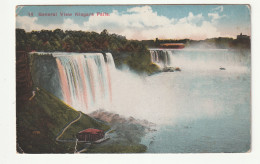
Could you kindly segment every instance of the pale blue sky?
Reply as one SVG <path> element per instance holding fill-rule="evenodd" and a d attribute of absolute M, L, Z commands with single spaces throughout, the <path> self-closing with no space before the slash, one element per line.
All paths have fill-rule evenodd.
<path fill-rule="evenodd" d="M 99 32 L 106 28 L 109 32 L 123 35 L 130 39 L 154 39 L 154 37 L 176 39 L 180 38 L 203 39 L 211 37 L 216 37 L 223 36 L 234 37 L 241 32 L 250 36 L 251 31 L 250 22 L 250 8 L 246 5 L 137 5 L 128 5 L 126 6 L 30 6 L 18 7 L 17 12 L 17 28 L 23 28 L 27 31 L 45 29 L 54 29 L 58 27 L 65 30 L 73 30 L 94 31 Z M 75 12 L 86 13 L 90 13 L 105 12 L 110 13 L 110 17 L 99 17 L 95 16 L 91 17 L 74 16 Z M 39 11 L 45 13 L 57 12 L 58 15 L 53 17 L 47 16 L 38 16 Z M 64 17 L 60 16 L 59 12 L 63 12 L 72 13 L 72 16 Z M 33 16 L 29 17 L 28 13 L 33 12 Z"/>

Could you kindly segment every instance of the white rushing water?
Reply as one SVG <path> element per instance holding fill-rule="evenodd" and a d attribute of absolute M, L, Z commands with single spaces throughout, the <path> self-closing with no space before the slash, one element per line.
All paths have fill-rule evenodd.
<path fill-rule="evenodd" d="M 57 65 L 59 72 L 60 83 L 62 90 L 63 96 L 63 100 L 67 103 L 75 108 L 75 109 L 80 110 L 86 113 L 90 110 L 99 108 L 103 106 L 103 104 L 107 104 L 112 102 L 112 86 L 111 88 L 112 73 L 115 69 L 115 67 L 112 55 L 109 53 L 101 54 L 103 53 L 53 53 L 53 55 L 56 59 Z"/>

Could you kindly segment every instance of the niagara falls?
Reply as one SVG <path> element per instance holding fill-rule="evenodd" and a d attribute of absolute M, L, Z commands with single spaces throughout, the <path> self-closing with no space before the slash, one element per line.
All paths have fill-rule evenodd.
<path fill-rule="evenodd" d="M 250 10 L 247 5 L 141 5 L 82 6 L 18 6 L 16 20 L 16 129 L 17 133 L 16 146 L 16 151 L 21 154 L 26 153 L 30 154 L 55 153 L 87 154 L 96 153 L 137 153 L 151 154 L 180 153 L 246 153 L 251 151 L 251 77 L 251 55 Z M 79 16 L 75 15 L 65 16 L 48 16 L 26 15 L 29 13 L 60 13 L 99 13 L 100 16 Z M 239 22 L 242 28 L 234 28 Z M 235 17 L 233 13 L 240 14 L 240 18 Z"/>

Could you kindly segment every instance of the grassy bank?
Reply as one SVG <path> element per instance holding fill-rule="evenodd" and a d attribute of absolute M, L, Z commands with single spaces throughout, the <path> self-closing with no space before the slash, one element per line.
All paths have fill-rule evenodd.
<path fill-rule="evenodd" d="M 120 144 L 108 145 L 92 145 L 88 151 L 86 152 L 89 153 L 101 153 L 99 152 L 108 153 L 142 153 L 146 151 L 147 147 L 145 145 L 139 144 L 126 145 L 119 143 Z"/>
<path fill-rule="evenodd" d="M 49 93 L 43 89 L 38 90 L 35 96 L 31 101 L 23 102 L 17 102 L 17 142 L 22 150 L 26 153 L 73 153 L 74 149 L 75 143 L 70 143 L 58 142 L 55 140 L 60 131 L 65 127 L 65 125 L 79 116 L 79 112 L 68 106 L 56 97 Z M 81 118 L 73 127 L 67 130 L 64 134 L 64 136 L 68 136 L 71 139 L 75 138 L 76 133 L 87 128 L 96 128 L 106 130 L 110 128 L 108 125 L 103 124 L 84 114 L 83 114 Z"/>
<path fill-rule="evenodd" d="M 40 89 L 30 101 L 24 102 L 17 102 L 17 151 L 21 153 L 74 153 L 75 147 L 75 142 L 62 142 L 56 141 L 56 138 L 60 133 L 70 122 L 78 117 L 81 112 L 77 111 L 64 103 L 56 97 L 51 94 L 44 89 Z M 106 141 L 106 142 L 99 144 L 94 144 L 89 147 L 85 153 L 140 153 L 146 151 L 146 146 L 136 143 L 123 142 L 121 141 L 111 143 Z M 107 124 L 99 121 L 92 118 L 87 115 L 82 113 L 80 120 L 71 125 L 59 139 L 62 140 L 73 140 L 78 132 L 87 128 L 94 128 L 101 129 L 107 131 L 111 127 Z M 77 149 L 80 150 L 85 147 L 84 143 L 78 143 Z"/>

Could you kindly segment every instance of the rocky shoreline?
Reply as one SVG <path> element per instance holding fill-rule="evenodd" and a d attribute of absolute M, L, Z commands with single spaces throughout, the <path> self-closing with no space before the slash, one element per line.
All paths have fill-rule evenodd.
<path fill-rule="evenodd" d="M 95 147 L 91 148 L 95 153 L 95 149 L 96 150 L 108 151 L 108 153 L 114 153 L 118 151 L 122 151 L 121 148 L 123 149 L 124 147 L 126 153 L 143 152 L 147 149 L 145 145 L 139 144 L 141 143 L 141 139 L 148 133 L 156 131 L 156 124 L 153 123 L 146 120 L 134 119 L 136 118 L 130 117 L 125 117 L 121 115 L 103 110 L 98 110 L 89 114 L 89 116 L 110 126 L 112 130 L 111 131 L 108 135 L 109 135 L 110 139 L 100 144 L 92 145 Z M 115 151 L 112 150 L 115 149 Z"/>
<path fill-rule="evenodd" d="M 150 75 L 150 76 L 153 75 L 164 72 L 181 72 L 182 70 L 178 67 L 165 67 L 151 74 Z"/>

